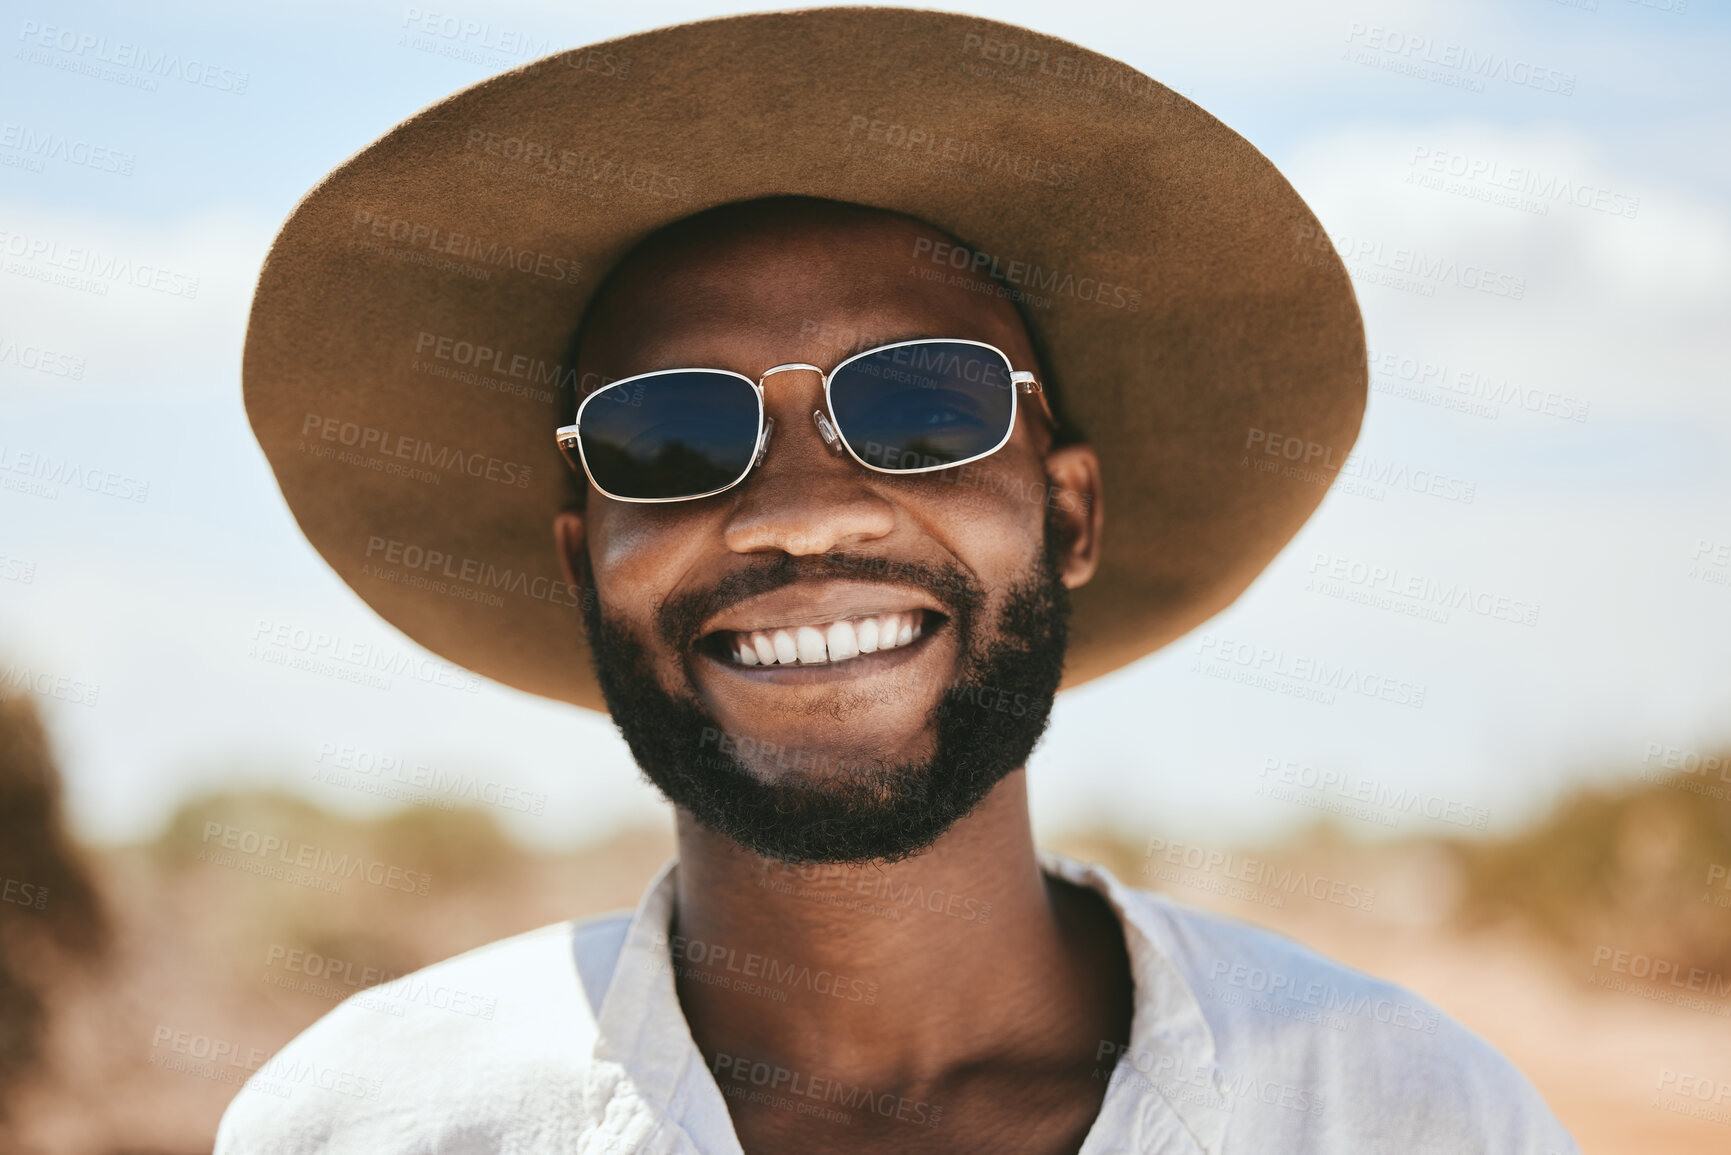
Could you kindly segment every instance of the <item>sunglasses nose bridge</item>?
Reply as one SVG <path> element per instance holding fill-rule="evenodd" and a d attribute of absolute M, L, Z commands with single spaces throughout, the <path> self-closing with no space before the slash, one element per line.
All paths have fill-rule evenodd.
<path fill-rule="evenodd" d="M 845 453 L 839 434 L 824 409 L 817 409 L 812 412 L 813 420 L 823 441 L 832 454 L 839 456 Z M 765 371 L 759 379 L 760 392 L 769 377 L 785 372 L 796 371 L 809 371 L 819 374 L 820 384 L 827 384 L 827 375 L 821 367 L 810 363 L 797 362 L 777 365 Z M 767 451 L 775 420 L 765 415 L 765 432 L 757 453 L 753 459 L 751 468 L 755 469 L 762 461 Z"/>
<path fill-rule="evenodd" d="M 824 371 L 818 366 L 808 363 L 786 363 L 769 368 L 759 379 L 760 386 L 769 376 L 783 372 L 798 370 L 805 370 L 818 373 L 820 377 L 824 375 Z"/>

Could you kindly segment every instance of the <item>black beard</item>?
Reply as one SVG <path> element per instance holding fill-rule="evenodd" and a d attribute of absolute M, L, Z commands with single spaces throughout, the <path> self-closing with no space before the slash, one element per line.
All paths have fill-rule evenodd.
<path fill-rule="evenodd" d="M 701 824 L 760 856 L 792 863 L 895 862 L 919 853 L 978 805 L 1005 776 L 1024 765 L 1044 731 L 1062 675 L 1070 605 L 1058 568 L 1062 524 L 1048 509 L 1040 558 L 1008 590 L 1004 607 L 988 636 L 978 626 L 984 594 L 962 571 L 835 555 L 779 558 L 729 578 L 715 591 L 670 602 L 657 614 L 657 632 L 676 654 L 689 654 L 698 624 L 722 606 L 817 575 L 897 581 L 921 586 L 939 598 L 959 636 L 962 676 L 946 689 L 928 718 L 937 739 L 926 761 L 889 764 L 866 757 L 843 763 L 796 753 L 793 769 L 774 782 L 763 782 L 731 751 L 750 742 L 725 733 L 692 693 L 677 697 L 662 689 L 645 648 L 630 631 L 609 619 L 598 599 L 584 599 L 584 620 L 599 684 L 615 723 L 649 782 Z M 778 750 L 783 767 L 790 751 Z"/>

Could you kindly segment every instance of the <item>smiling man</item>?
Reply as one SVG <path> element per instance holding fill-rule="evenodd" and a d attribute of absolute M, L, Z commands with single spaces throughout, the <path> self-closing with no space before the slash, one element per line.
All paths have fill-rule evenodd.
<path fill-rule="evenodd" d="M 640 767 L 695 824 L 759 855 L 797 861 L 900 860 L 926 848 L 1025 761 L 1042 730 L 1063 669 L 1068 588 L 1085 584 L 1096 568 L 1102 511 L 1097 457 L 1087 444 L 1061 444 L 1036 375 L 1032 342 L 1013 304 L 1001 296 L 907 278 L 908 256 L 954 240 L 908 217 L 823 200 L 770 199 L 712 210 L 666 228 L 633 251 L 601 289 L 578 338 L 581 376 L 615 382 L 588 397 L 566 438 L 592 486 L 583 507 L 559 514 L 558 539 L 574 585 L 596 589 L 585 621 L 601 687 Z M 866 334 L 847 350 L 823 339 L 827 334 Z"/>
<path fill-rule="evenodd" d="M 255 1075 L 224 1117 L 218 1152 L 1553 1152 L 1575 1149 L 1535 1092 L 1498 1054 L 1421 999 L 1262 931 L 1127 887 L 1105 870 L 1034 849 L 1024 769 L 1059 691 L 1153 651 L 1231 602 L 1315 508 L 1323 487 L 1251 466 L 1246 445 L 1349 449 L 1364 405 L 1364 339 L 1348 283 L 1296 193 L 1242 139 L 1125 66 L 1020 29 L 926 12 L 839 9 L 708 22 L 567 53 L 466 92 L 406 123 L 326 180 L 287 223 L 260 280 L 246 352 L 248 413 L 303 529 L 357 592 L 427 647 L 511 685 L 610 713 L 640 767 L 675 807 L 679 851 L 634 912 L 547 927 L 441 963 L 328 1014 Z M 500 280 L 447 266 L 482 233 L 510 241 Z M 578 254 L 579 289 L 536 283 L 546 253 Z M 897 76 L 858 74 L 857 44 L 894 45 Z M 459 463 L 448 477 L 394 468 L 405 458 Z M 699 204 L 669 205 L 668 188 L 703 190 Z"/>

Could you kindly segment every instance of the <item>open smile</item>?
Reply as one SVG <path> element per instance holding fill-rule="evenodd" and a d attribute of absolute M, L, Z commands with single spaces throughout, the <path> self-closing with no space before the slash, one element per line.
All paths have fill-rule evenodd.
<path fill-rule="evenodd" d="M 809 665 L 848 661 L 861 655 L 904 646 L 923 635 L 923 611 L 914 610 L 766 630 L 728 631 L 721 635 L 729 657 L 744 666 Z"/>
<path fill-rule="evenodd" d="M 786 586 L 728 609 L 706 623 L 694 650 L 731 674 L 764 683 L 795 684 L 861 676 L 899 666 L 927 649 L 934 636 L 943 634 L 951 620 L 925 591 L 909 587 L 888 587 L 880 583 L 835 580 Z"/>
<path fill-rule="evenodd" d="M 949 621 L 945 615 L 931 610 L 913 609 L 746 631 L 728 630 L 714 631 L 700 640 L 697 652 L 736 673 L 751 676 L 756 680 L 783 683 L 817 681 L 874 673 L 901 664 L 923 651 L 932 634 L 941 632 Z"/>

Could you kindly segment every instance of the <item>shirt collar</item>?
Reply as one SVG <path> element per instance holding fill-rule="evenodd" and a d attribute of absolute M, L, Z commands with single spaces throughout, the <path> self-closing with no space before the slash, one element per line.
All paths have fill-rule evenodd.
<path fill-rule="evenodd" d="M 596 1125 L 595 1138 L 612 1148 L 656 1155 L 691 1152 L 742 1155 L 724 1099 L 693 1040 L 677 999 L 669 938 L 677 882 L 677 861 L 668 863 L 649 886 L 630 923 L 599 1014 L 598 1033 L 584 1088 L 586 1115 Z M 1222 1088 L 1214 1040 L 1198 1000 L 1174 964 L 1170 930 L 1154 897 L 1131 890 L 1098 864 L 1085 864 L 1052 852 L 1039 853 L 1045 872 L 1102 894 L 1123 927 L 1135 987 L 1130 1046 L 1114 1065 L 1101 1111 L 1079 1155 L 1129 1150 L 1175 1155 L 1218 1155 L 1229 1119 L 1230 1103 Z"/>

